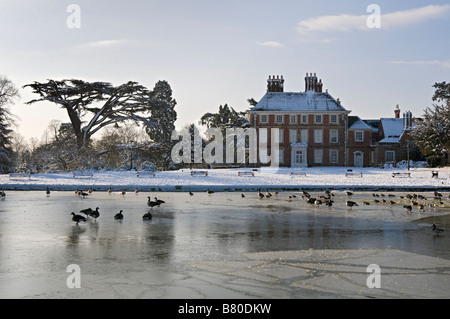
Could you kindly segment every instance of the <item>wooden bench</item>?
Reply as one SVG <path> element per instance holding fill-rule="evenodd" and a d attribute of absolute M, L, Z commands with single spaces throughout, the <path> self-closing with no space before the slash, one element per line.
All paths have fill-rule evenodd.
<path fill-rule="evenodd" d="M 206 171 L 191 171 L 191 176 L 208 176 L 208 172 Z"/>
<path fill-rule="evenodd" d="M 398 177 L 410 178 L 411 173 L 409 172 L 395 172 L 397 173 L 392 173 L 392 176 L 393 178 Z"/>
<path fill-rule="evenodd" d="M 26 178 L 26 179 L 30 180 L 31 174 L 29 173 L 10 173 L 9 175 L 9 179 Z"/>
<path fill-rule="evenodd" d="M 300 175 L 298 176 L 302 175 L 300 176 L 305 176 L 307 175 L 306 172 L 290 172 L 290 176 L 295 176 Z"/>
<path fill-rule="evenodd" d="M 253 172 L 245 171 L 239 171 L 238 174 L 238 176 L 242 177 L 243 176 L 254 176 L 254 173 Z"/>
<path fill-rule="evenodd" d="M 73 174 L 73 178 L 80 177 L 93 177 L 93 173 L 92 172 L 80 171 L 74 171 Z"/>
<path fill-rule="evenodd" d="M 356 176 L 357 177 L 363 177 L 363 173 L 361 172 L 353 172 L 352 170 L 348 170 L 345 174 L 346 177 Z"/>
<path fill-rule="evenodd" d="M 145 176 L 155 177 L 156 175 L 154 171 L 138 171 L 136 174 L 137 178 Z"/>

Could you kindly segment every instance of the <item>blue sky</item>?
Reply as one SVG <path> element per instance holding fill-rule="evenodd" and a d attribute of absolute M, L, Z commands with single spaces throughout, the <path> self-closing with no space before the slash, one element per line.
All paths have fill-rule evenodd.
<path fill-rule="evenodd" d="M 0 74 L 5 75 L 20 87 L 31 82 L 52 79 L 78 78 L 88 81 L 105 81 L 118 85 L 128 81 L 136 81 L 151 89 L 158 80 L 167 80 L 172 87 L 177 103 L 178 127 L 197 122 L 204 113 L 217 111 L 219 106 L 226 103 L 241 112 L 248 108 L 247 98 L 261 99 L 266 92 L 266 81 L 269 75 L 283 75 L 285 79 L 285 91 L 299 92 L 304 90 L 304 77 L 307 72 L 317 73 L 332 96 L 341 99 L 344 107 L 362 118 L 372 119 L 392 116 L 395 105 L 399 104 L 402 111 L 410 110 L 417 116 L 421 115 L 424 108 L 431 105 L 434 82 L 450 81 L 450 43 L 448 35 L 450 28 L 450 1 L 338 1 L 196 0 L 136 1 L 98 0 L 94 1 L 28 0 L 0 0 L 0 27 L 3 32 L 0 48 Z M 50 103 L 43 103 L 27 106 L 23 103 L 35 97 L 28 89 L 21 89 L 22 98 L 12 108 L 19 118 L 19 133 L 26 137 L 41 138 L 49 122 L 54 119 L 69 121 L 65 111 Z M 377 4 L 381 10 L 381 28 L 369 29 L 366 23 L 369 4 Z M 71 3 L 80 7 L 80 28 L 68 28 L 66 21 L 70 14 L 66 10 Z"/>

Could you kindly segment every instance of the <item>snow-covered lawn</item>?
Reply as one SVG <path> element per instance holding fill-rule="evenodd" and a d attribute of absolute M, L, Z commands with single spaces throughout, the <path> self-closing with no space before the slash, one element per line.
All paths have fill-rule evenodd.
<path fill-rule="evenodd" d="M 0 175 L 0 188 L 4 189 L 31 190 L 40 190 L 49 187 L 54 190 L 73 190 L 77 188 L 85 190 L 89 188 L 96 190 L 106 190 L 110 187 L 114 190 L 126 189 L 133 192 L 136 187 L 143 191 L 203 191 L 207 189 L 218 191 L 246 190 L 253 191 L 259 188 L 266 189 L 309 189 L 317 188 L 340 189 L 346 188 L 361 189 L 384 189 L 388 188 L 407 189 L 450 189 L 450 167 L 436 169 L 428 168 L 410 168 L 410 177 L 393 177 L 392 174 L 398 172 L 405 173 L 409 171 L 405 168 L 390 168 L 386 169 L 374 168 L 317 167 L 300 169 L 281 168 L 276 171 L 265 169 L 253 170 L 254 176 L 239 176 L 237 172 L 249 171 L 253 169 L 214 169 L 206 170 L 209 176 L 191 176 L 189 169 L 175 171 L 159 172 L 153 177 L 149 175 L 138 177 L 135 171 L 103 171 L 93 172 L 93 177 L 73 177 L 73 173 L 33 174 L 29 180 L 25 178 L 10 179 L 8 175 Z M 305 172 L 307 176 L 301 175 L 291 175 L 292 171 L 299 172 Z M 345 177 L 350 168 L 356 175 Z M 432 171 L 438 171 L 438 177 L 432 178 Z"/>

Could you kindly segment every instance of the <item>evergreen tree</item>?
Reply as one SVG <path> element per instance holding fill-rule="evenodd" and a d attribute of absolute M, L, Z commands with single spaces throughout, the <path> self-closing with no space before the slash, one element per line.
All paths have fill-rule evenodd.
<path fill-rule="evenodd" d="M 169 169 L 172 165 L 171 154 L 171 150 L 174 144 L 171 138 L 172 137 L 172 133 L 175 129 L 175 122 L 177 119 L 177 113 L 174 108 L 177 104 L 176 100 L 172 98 L 172 89 L 167 81 L 158 81 L 156 84 L 150 95 L 155 101 L 149 121 L 157 125 L 151 126 L 147 126 L 146 130 L 152 141 L 159 144 L 159 147 L 154 149 L 158 164 L 165 170 Z"/>
<path fill-rule="evenodd" d="M 11 105 L 15 99 L 19 97 L 18 89 L 14 85 L 10 80 L 3 76 L 0 76 L 0 173 L 4 174 L 13 171 L 12 163 L 12 159 L 13 155 L 11 137 L 12 131 L 11 127 L 14 122 L 11 114 L 9 110 L 9 105 Z"/>
<path fill-rule="evenodd" d="M 441 83 L 437 83 L 433 86 L 436 90 L 432 100 L 442 103 L 440 104 L 433 104 L 433 108 L 427 107 L 424 112 L 423 117 L 415 120 L 415 126 L 411 134 L 415 140 L 421 151 L 427 158 L 428 161 L 433 165 L 445 164 L 447 162 L 450 151 L 450 83 L 443 82 Z"/>

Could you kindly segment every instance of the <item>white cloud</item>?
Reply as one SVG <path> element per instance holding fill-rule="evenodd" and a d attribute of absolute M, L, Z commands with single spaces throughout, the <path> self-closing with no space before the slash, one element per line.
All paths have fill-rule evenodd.
<path fill-rule="evenodd" d="M 367 20 L 372 14 L 356 15 L 341 14 L 343 15 L 337 15 L 321 16 L 299 22 L 297 29 L 300 34 L 305 35 L 311 35 L 312 32 L 333 32 L 337 31 L 342 32 L 346 32 L 356 30 L 370 30 L 367 25 Z M 430 5 L 425 7 L 383 14 L 383 8 L 381 8 L 381 28 L 390 28 L 404 26 L 425 21 L 442 16 L 450 10 L 450 5 Z"/>
<path fill-rule="evenodd" d="M 284 47 L 284 44 L 279 42 L 273 41 L 267 41 L 265 42 L 257 42 L 257 44 L 261 46 L 272 47 Z"/>
<path fill-rule="evenodd" d="M 107 48 L 121 46 L 130 45 L 134 43 L 133 41 L 125 39 L 118 39 L 116 40 L 103 40 L 90 42 L 84 43 L 79 45 L 79 47 L 86 48 Z"/>
<path fill-rule="evenodd" d="M 401 61 L 392 61 L 389 63 L 394 64 L 409 65 L 428 66 L 438 66 L 448 68 L 450 68 L 450 60 L 446 61 L 432 60 L 425 61 L 427 60 L 417 61 L 403 61 L 399 60 Z"/>

